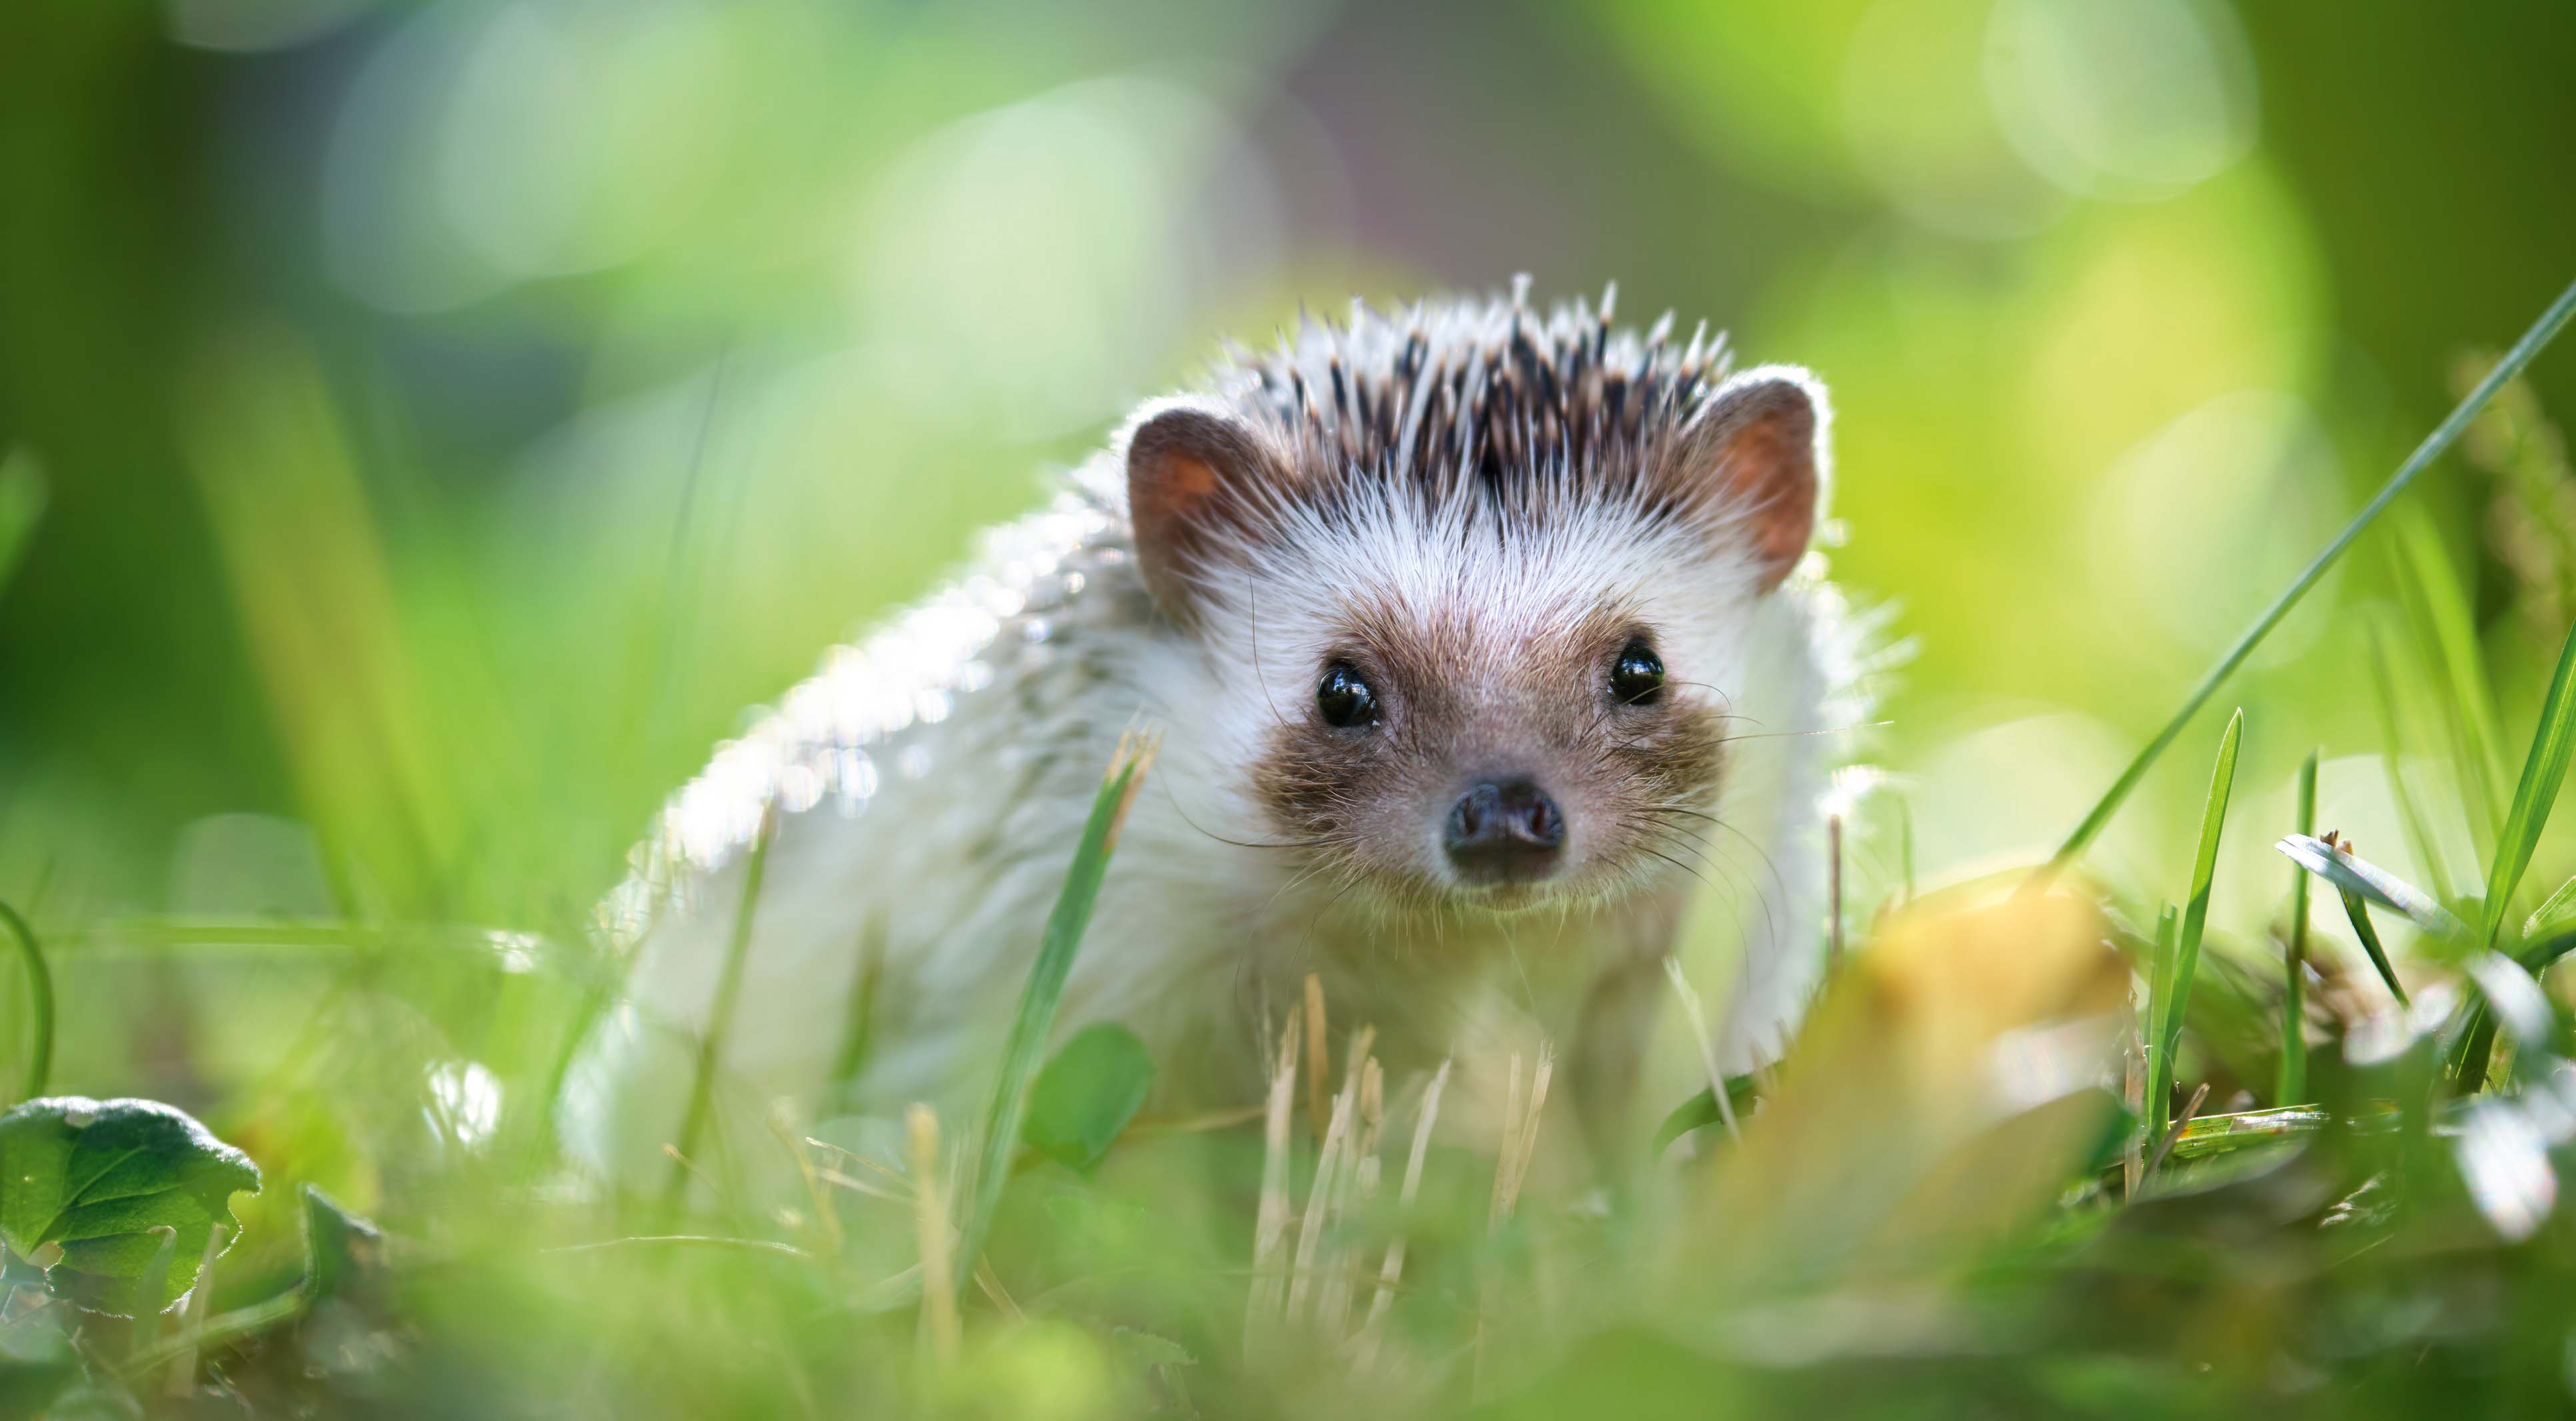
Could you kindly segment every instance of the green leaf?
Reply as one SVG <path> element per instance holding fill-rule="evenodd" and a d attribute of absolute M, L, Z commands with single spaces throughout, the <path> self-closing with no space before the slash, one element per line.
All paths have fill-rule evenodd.
<path fill-rule="evenodd" d="M 382 1269 L 385 1241 L 381 1231 L 369 1220 L 347 1210 L 317 1187 L 308 1183 L 301 1188 L 306 1264 L 303 1290 L 314 1301 L 336 1295 L 348 1282 Z"/>
<path fill-rule="evenodd" d="M 347 1210 L 309 1182 L 300 1190 L 305 1258 L 304 1275 L 295 1287 L 262 1301 L 207 1319 L 194 1332 L 161 1339 L 131 1358 L 124 1369 L 128 1377 L 145 1375 L 187 1353 L 267 1332 L 303 1316 L 328 1299 L 378 1295 L 386 1285 L 388 1241 L 372 1222 Z"/>
<path fill-rule="evenodd" d="M 1099 1160 L 1142 1105 L 1157 1071 L 1144 1045 L 1133 1031 L 1117 1023 L 1101 1022 L 1076 1033 L 1044 1067 L 1030 1093 L 1023 1136 L 1028 1144 L 1073 1169 L 1085 1171 Z"/>
<path fill-rule="evenodd" d="M 2507 353 L 2418 447 L 2353 519 L 2308 564 L 2186 694 L 2180 707 L 2129 763 L 2030 883 L 2043 885 L 2091 844 L 2135 787 L 2207 701 L 2405 488 L 2455 441 L 2499 389 L 2523 369 L 2576 313 L 2576 283 L 2560 294 Z"/>
<path fill-rule="evenodd" d="M 193 1285 L 212 1226 L 220 1220 L 237 1237 L 229 1203 L 233 1194 L 260 1190 L 259 1171 L 245 1154 L 220 1141 L 186 1113 L 157 1102 L 56 1097 L 27 1102 L 0 1116 L 0 1243 L 22 1258 L 47 1266 L 49 1287 L 88 1309 L 123 1315 L 132 1302 L 131 1291 L 152 1266 L 162 1241 L 152 1230 L 164 1226 L 176 1233 L 172 1259 L 153 1307 L 167 1307 Z"/>
<path fill-rule="evenodd" d="M 1719 1123 L 1725 1118 L 1718 1108 L 1713 1091 L 1704 1088 L 1670 1111 L 1655 1133 L 1648 1158 L 1657 1160 L 1674 1141 L 1699 1129 Z M 1752 1107 L 1758 1091 L 1755 1077 L 1748 1074 L 1728 1078 L 1726 1084 L 1729 1100 L 1739 1118 Z"/>
<path fill-rule="evenodd" d="M 2487 882 L 2480 945 L 2491 948 L 2496 944 L 2511 898 L 2521 882 L 2568 771 L 2571 753 L 2576 753 L 2576 627 L 2572 627 L 2557 662 L 2509 812 L 2498 839 Z"/>

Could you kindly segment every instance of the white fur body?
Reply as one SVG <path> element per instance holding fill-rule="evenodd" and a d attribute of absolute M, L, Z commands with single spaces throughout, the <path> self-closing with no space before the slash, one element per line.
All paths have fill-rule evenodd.
<path fill-rule="evenodd" d="M 1664 987 L 1660 961 L 1679 936 L 1696 946 L 1687 967 L 1712 1005 L 1722 1065 L 1739 1072 L 1777 1054 L 1821 967 L 1821 801 L 1840 732 L 1859 718 L 1849 621 L 1816 553 L 1776 590 L 1614 499 L 1512 540 L 1477 533 L 1472 509 L 1390 500 L 1366 519 L 1292 540 L 1252 560 L 1209 624 L 1186 631 L 1155 611 L 1129 541 L 1121 435 L 1048 510 L 999 531 L 970 575 L 827 665 L 674 800 L 606 914 L 608 935 L 631 953 L 627 995 L 577 1063 L 571 1123 L 590 1157 L 621 1178 L 663 1168 L 662 1145 L 677 1138 L 701 1041 L 718 1032 L 714 1141 L 751 1142 L 779 1100 L 801 1117 L 896 1114 L 916 1099 L 969 1119 L 989 1092 L 1001 1042 L 1102 773 L 1122 730 L 1151 724 L 1163 745 L 1124 832 L 1063 999 L 1059 1037 L 1092 1020 L 1135 1028 L 1158 1064 L 1163 1104 L 1220 1107 L 1258 1099 L 1260 1043 L 1312 971 L 1323 974 L 1337 1029 L 1369 1022 L 1392 1068 L 1546 1035 L 1582 1053 L 1584 1034 L 1616 1033 L 1677 1097 L 1701 1080 L 1698 1053 L 1676 1030 L 1646 1050 Z M 1272 719 L 1311 707 L 1330 590 L 1360 584 L 1411 608 L 1467 615 L 1498 646 L 1610 597 L 1642 612 L 1675 679 L 1719 697 L 1742 737 L 1728 747 L 1710 831 L 1685 861 L 1521 914 L 1379 901 L 1283 850 L 1248 776 Z M 728 1020 L 713 1020 L 755 839 L 775 819 Z M 870 1043 L 854 1079 L 836 1081 L 857 1030 Z"/>

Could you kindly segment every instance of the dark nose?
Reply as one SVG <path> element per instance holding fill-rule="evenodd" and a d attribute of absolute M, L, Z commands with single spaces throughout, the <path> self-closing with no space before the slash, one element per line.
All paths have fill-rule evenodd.
<path fill-rule="evenodd" d="M 1516 778 L 1479 783 L 1459 799 L 1449 815 L 1445 835 L 1446 852 L 1464 877 L 1474 882 L 1525 882 L 1542 878 L 1554 867 L 1565 833 L 1564 819 L 1556 803 L 1530 779 Z"/>

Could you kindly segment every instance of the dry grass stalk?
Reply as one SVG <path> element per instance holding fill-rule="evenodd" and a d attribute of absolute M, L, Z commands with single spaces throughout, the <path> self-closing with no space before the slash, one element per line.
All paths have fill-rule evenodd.
<path fill-rule="evenodd" d="M 782 1102 L 766 1119 L 774 1136 L 795 1161 L 825 1243 L 822 1251 L 828 1256 L 838 1256 L 844 1244 L 844 1235 L 835 1204 L 820 1169 L 807 1151 Z"/>
<path fill-rule="evenodd" d="M 1280 1254 L 1289 1213 L 1290 1118 L 1295 1095 L 1301 1008 L 1292 1008 L 1279 1042 L 1266 1105 L 1264 1169 L 1257 1214 L 1254 1259 L 1255 1280 L 1246 1318 L 1246 1350 L 1253 1346 L 1265 1321 L 1278 1315 L 1285 1283 Z"/>
<path fill-rule="evenodd" d="M 1399 1197 L 1399 1207 L 1408 1211 L 1415 1204 L 1442 1096 L 1454 1062 L 1445 1059 L 1431 1078 L 1418 1107 L 1415 1132 Z M 1359 1364 L 1363 1369 L 1373 1365 L 1382 1333 L 1383 1320 L 1391 1308 L 1393 1293 L 1401 1279 L 1405 1256 L 1405 1238 L 1400 1232 L 1389 1242 L 1360 1341 Z"/>
<path fill-rule="evenodd" d="M 1516 1052 L 1510 1059 L 1504 1139 L 1496 1163 L 1496 1174 L 1489 1214 L 1489 1236 L 1499 1233 L 1512 1217 L 1532 1159 L 1553 1069 L 1553 1048 L 1543 1040 L 1525 1095 L 1521 1075 L 1521 1059 Z M 1499 1296 L 1498 1281 L 1490 1260 L 1480 1291 L 1473 1347 L 1473 1392 L 1480 1401 L 1491 1395 L 1487 1345 Z"/>
<path fill-rule="evenodd" d="M 1664 964 L 1667 975 L 1683 1005 L 1696 1042 L 1719 1116 L 1731 1140 L 1741 1135 L 1716 1048 L 1699 995 L 1689 982 L 1677 958 L 1667 957 Z"/>
<path fill-rule="evenodd" d="M 1128 779 L 1112 816 L 1104 845 L 1104 852 L 1114 852 L 1134 802 L 1160 749 L 1163 733 L 1159 725 L 1138 731 L 1133 726 L 1123 731 L 1109 763 L 1105 779 L 1114 782 L 1121 773 L 1132 767 L 1133 772 Z"/>
<path fill-rule="evenodd" d="M 1307 1105 L 1311 1135 L 1319 1141 L 1323 1138 L 1329 1121 L 1330 1101 L 1327 1018 L 1325 998 L 1319 974 L 1309 972 L 1304 983 L 1305 1026 L 1307 1054 Z"/>
<path fill-rule="evenodd" d="M 1509 1130 L 1507 1155 L 1497 1161 L 1497 1182 L 1495 1211 L 1489 1225 L 1497 1229 L 1511 1218 L 1535 1154 L 1536 1142 L 1554 1068 L 1552 1045 L 1542 1042 L 1530 1083 L 1527 1099 Z M 1517 1056 L 1514 1060 L 1515 1081 L 1513 1095 L 1518 1097 Z"/>
<path fill-rule="evenodd" d="M 1829 938 L 1827 964 L 1827 980 L 1840 972 L 1845 953 L 1843 864 L 1844 844 L 1844 826 L 1840 815 L 1828 818 L 1829 912 Z"/>
<path fill-rule="evenodd" d="M 2132 1118 L 2143 1122 L 2146 1079 L 2143 1042 L 2134 1021 L 2123 1040 L 2124 1100 Z M 2143 1134 L 2133 1131 L 2122 1153 L 2123 1198 L 2136 1198 L 2144 1177 Z"/>
<path fill-rule="evenodd" d="M 1371 1094 L 1370 1082 L 1382 1080 L 1382 1073 L 1370 1055 L 1375 1029 L 1364 1026 L 1354 1037 L 1349 1050 L 1343 1086 L 1335 1101 L 1335 1114 L 1344 1120 L 1344 1150 L 1327 1195 L 1321 1170 L 1309 1206 L 1310 1221 L 1319 1216 L 1324 1243 L 1311 1276 L 1318 1290 L 1313 1320 L 1318 1335 L 1328 1339 L 1341 1338 L 1348 1319 L 1351 1290 L 1355 1281 L 1349 1249 L 1342 1240 L 1346 1218 L 1373 1176 L 1382 1101 Z"/>
<path fill-rule="evenodd" d="M 985 1295 L 1008 1320 L 1014 1323 L 1026 1322 L 1026 1315 L 1006 1289 L 992 1269 L 987 1255 L 978 1258 L 975 1265 L 974 1280 Z"/>
<path fill-rule="evenodd" d="M 1292 1320 L 1304 1312 L 1307 1298 L 1314 1289 L 1318 1251 L 1337 1206 L 1351 1144 L 1356 1091 L 1347 1088 L 1336 1096 L 1301 1222 L 1298 1245 L 1285 1308 L 1286 1316 Z"/>
<path fill-rule="evenodd" d="M 913 1193 L 922 1293 L 922 1338 L 932 1357 L 943 1363 L 955 1360 L 963 1335 L 954 1286 L 951 1231 L 946 1195 L 939 1183 L 940 1132 L 935 1112 L 928 1105 L 915 1103 L 907 1113 L 911 1162 L 915 1175 Z"/>
<path fill-rule="evenodd" d="M 1518 1136 L 1524 1109 L 1522 1069 L 1522 1057 L 1514 1052 L 1507 1061 L 1508 1079 L 1502 1138 L 1497 1152 L 1495 1174 L 1489 1201 L 1489 1233 L 1499 1228 L 1505 1216 L 1505 1199 L 1510 1162 L 1519 1152 Z"/>
<path fill-rule="evenodd" d="M 165 1379 L 165 1394 L 174 1398 L 188 1398 L 195 1393 L 199 1354 L 195 1340 L 204 1330 L 208 1299 L 213 1289 L 216 1264 L 229 1233 L 225 1225 L 218 1223 L 210 1228 L 194 1284 L 185 1300 L 177 1327 L 178 1335 L 185 1343 L 171 1360 Z"/>

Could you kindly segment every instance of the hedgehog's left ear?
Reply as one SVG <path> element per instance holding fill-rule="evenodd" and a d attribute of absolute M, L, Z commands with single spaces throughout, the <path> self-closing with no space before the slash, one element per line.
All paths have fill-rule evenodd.
<path fill-rule="evenodd" d="M 1654 476 L 1680 505 L 1710 518 L 1723 533 L 1742 542 L 1753 556 L 1762 593 L 1784 580 L 1808 547 L 1818 518 L 1828 464 L 1827 433 L 1831 417 L 1823 386 L 1807 371 L 1791 366 L 1767 366 L 1735 374 L 1706 399 Z"/>
<path fill-rule="evenodd" d="M 1139 567 L 1156 600 L 1166 613 L 1185 625 L 1192 623 L 1209 573 L 1243 542 L 1278 475 L 1280 463 L 1267 443 L 1241 419 L 1201 402 L 1174 402 L 1151 409 L 1129 432 L 1126 454 L 1128 499 Z"/>

